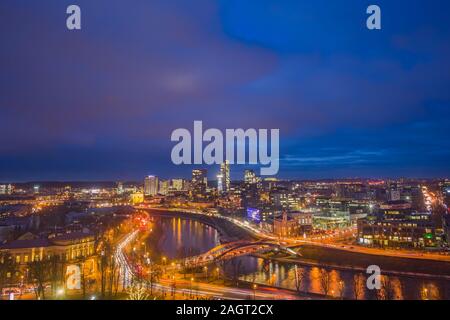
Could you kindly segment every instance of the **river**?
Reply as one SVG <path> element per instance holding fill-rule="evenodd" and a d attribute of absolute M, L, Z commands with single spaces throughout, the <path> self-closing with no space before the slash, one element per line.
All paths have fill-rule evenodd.
<path fill-rule="evenodd" d="M 241 280 L 296 290 L 298 284 L 301 291 L 314 294 L 321 294 L 325 291 L 336 297 L 354 298 L 356 290 L 360 299 L 375 299 L 374 291 L 367 290 L 365 285 L 366 275 L 354 270 L 338 270 L 331 268 L 323 269 L 316 267 L 297 265 L 297 273 L 294 264 L 267 260 L 249 256 L 234 259 L 226 263 L 225 272 L 230 278 L 238 269 Z M 220 237 L 218 232 L 212 227 L 197 221 L 178 218 L 154 217 L 153 235 L 148 238 L 149 247 L 154 248 L 152 254 L 153 258 L 160 259 L 163 255 L 169 259 L 176 259 L 205 252 L 219 244 Z M 382 282 L 391 299 L 450 299 L 450 281 L 435 279 L 431 279 L 415 276 L 390 276 L 388 281 Z M 355 281 L 355 275 L 359 275 L 361 280 Z M 355 286 L 364 289 L 354 290 Z M 296 272 L 298 277 L 301 281 L 296 281 Z"/>

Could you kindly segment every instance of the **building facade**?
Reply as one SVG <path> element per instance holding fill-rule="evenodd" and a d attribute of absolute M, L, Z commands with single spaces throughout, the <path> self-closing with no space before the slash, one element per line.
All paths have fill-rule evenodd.
<path fill-rule="evenodd" d="M 288 215 L 287 212 L 283 212 L 283 214 L 274 218 L 273 223 L 273 232 L 276 236 L 284 238 L 298 237 L 300 235 L 300 231 L 298 221 L 291 216 Z"/>
<path fill-rule="evenodd" d="M 154 196 L 158 194 L 159 185 L 159 181 L 158 177 L 152 175 L 148 175 L 150 176 L 145 177 L 144 182 L 144 195 L 147 196 Z"/>
<path fill-rule="evenodd" d="M 207 170 L 205 169 L 194 169 L 192 171 L 191 190 L 192 197 L 195 199 L 201 199 L 206 197 L 207 183 Z"/>
<path fill-rule="evenodd" d="M 442 235 L 439 234 L 434 226 L 429 220 L 421 219 L 414 220 L 412 219 L 394 220 L 378 219 L 366 219 L 359 219 L 357 223 L 358 229 L 358 233 L 357 240 L 359 244 L 380 247 L 390 247 L 394 248 L 399 247 L 406 248 L 413 248 L 434 247 L 439 246 L 442 242 Z"/>
<path fill-rule="evenodd" d="M 225 160 L 220 166 L 220 174 L 222 177 L 222 192 L 229 192 L 230 190 L 230 185 L 231 181 L 230 174 L 230 164 L 228 160 Z"/>

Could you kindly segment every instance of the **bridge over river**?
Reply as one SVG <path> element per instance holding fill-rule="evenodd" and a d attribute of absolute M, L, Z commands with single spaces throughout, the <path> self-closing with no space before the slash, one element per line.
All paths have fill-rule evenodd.
<path fill-rule="evenodd" d="M 297 252 L 287 247 L 281 245 L 275 241 L 259 240 L 261 241 L 238 241 L 226 243 L 215 247 L 207 252 L 196 256 L 192 256 L 178 261 L 174 264 L 181 264 L 195 267 L 207 265 L 218 261 L 230 259 L 259 252 L 262 252 L 275 249 L 282 251 L 286 251 L 292 255 L 299 255 Z"/>

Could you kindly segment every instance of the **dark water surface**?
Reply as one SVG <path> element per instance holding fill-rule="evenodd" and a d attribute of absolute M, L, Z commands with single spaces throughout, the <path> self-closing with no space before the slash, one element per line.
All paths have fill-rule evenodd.
<path fill-rule="evenodd" d="M 169 260 L 199 254 L 207 251 L 219 244 L 219 234 L 215 229 L 200 222 L 178 218 L 154 217 L 154 237 L 148 240 L 154 242 L 152 247 L 157 249 L 153 254 L 167 257 Z M 227 262 L 225 270 L 228 276 L 232 276 L 238 268 L 242 280 L 281 287 L 296 290 L 295 264 L 270 261 L 248 256 L 237 258 L 232 262 Z M 361 285 L 365 288 L 366 275 L 354 270 L 336 270 L 332 268 L 327 269 L 329 281 L 322 281 L 324 273 L 321 268 L 297 265 L 297 274 L 301 274 L 300 291 L 322 294 L 326 289 L 330 295 L 354 298 L 355 275 L 361 275 Z M 439 280 L 420 277 L 391 276 L 384 283 L 385 291 L 389 291 L 389 297 L 396 299 L 450 299 L 450 282 L 445 280 Z M 374 299 L 374 291 L 363 290 L 360 297 Z"/>

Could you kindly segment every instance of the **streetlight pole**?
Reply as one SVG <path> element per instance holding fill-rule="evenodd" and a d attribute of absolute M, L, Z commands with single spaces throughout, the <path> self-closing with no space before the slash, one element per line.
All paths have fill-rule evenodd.
<path fill-rule="evenodd" d="M 163 269 L 164 273 L 166 273 L 166 263 L 167 259 L 164 255 L 162 258 L 162 260 L 164 268 Z"/>
<path fill-rule="evenodd" d="M 208 281 L 208 267 L 206 266 L 205 265 L 204 269 L 206 277 L 206 281 Z"/>
<path fill-rule="evenodd" d="M 175 280 L 175 276 L 172 276 L 173 281 L 172 286 L 172 296 L 175 296 L 176 284 Z"/>

